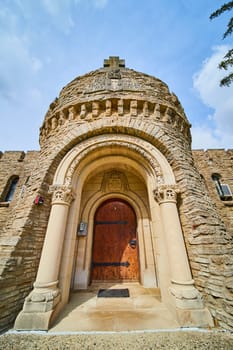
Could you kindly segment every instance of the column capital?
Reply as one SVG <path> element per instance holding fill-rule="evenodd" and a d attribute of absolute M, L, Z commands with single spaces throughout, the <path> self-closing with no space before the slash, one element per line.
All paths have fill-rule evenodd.
<path fill-rule="evenodd" d="M 61 185 L 51 185 L 49 189 L 49 193 L 52 193 L 52 204 L 63 204 L 70 205 L 73 200 L 75 197 L 74 193 L 71 186 Z"/>
<path fill-rule="evenodd" d="M 160 185 L 153 191 L 154 197 L 154 198 L 159 204 L 167 202 L 172 202 L 176 203 L 177 199 L 177 196 L 180 191 L 177 185 Z"/>

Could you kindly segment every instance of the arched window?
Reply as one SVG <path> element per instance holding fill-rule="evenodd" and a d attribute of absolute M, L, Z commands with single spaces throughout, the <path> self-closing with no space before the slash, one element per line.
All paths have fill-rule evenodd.
<path fill-rule="evenodd" d="M 221 175 L 216 173 L 213 173 L 211 177 L 214 182 L 218 193 L 221 200 L 231 200 L 232 198 L 232 193 L 230 188 L 228 184 L 223 184 L 221 181 Z"/>
<path fill-rule="evenodd" d="M 9 202 L 12 201 L 16 188 L 19 178 L 19 176 L 12 176 L 9 180 L 7 185 L 3 194 L 3 198 L 1 199 L 5 202 Z"/>

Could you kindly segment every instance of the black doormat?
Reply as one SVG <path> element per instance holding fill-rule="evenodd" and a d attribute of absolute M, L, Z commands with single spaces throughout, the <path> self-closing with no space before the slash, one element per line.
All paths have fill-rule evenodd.
<path fill-rule="evenodd" d="M 98 292 L 97 297 L 108 298 L 115 298 L 130 297 L 128 288 L 124 288 L 126 289 L 100 289 Z"/>

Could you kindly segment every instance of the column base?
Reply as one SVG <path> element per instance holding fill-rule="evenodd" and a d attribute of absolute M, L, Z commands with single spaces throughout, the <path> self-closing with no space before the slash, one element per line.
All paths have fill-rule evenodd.
<path fill-rule="evenodd" d="M 200 309 L 204 307 L 202 298 L 198 290 L 191 284 L 190 285 L 172 284 L 172 285 L 169 289 L 169 291 L 172 296 L 173 301 L 176 307 L 180 308 L 181 309 Z"/>
<path fill-rule="evenodd" d="M 172 283 L 172 285 L 169 289 L 173 302 L 173 306 L 179 323 L 181 327 L 203 327 L 205 328 L 214 327 L 214 323 L 211 315 L 208 309 L 204 305 L 201 295 L 197 289 L 192 285 L 194 281 L 190 281 L 190 283 L 184 284 L 180 284 Z"/>
<path fill-rule="evenodd" d="M 14 329 L 17 330 L 40 330 L 47 331 L 49 328 L 51 318 L 53 311 L 52 309 L 51 311 L 43 312 L 29 312 L 21 311 L 17 317 L 15 322 Z"/>
<path fill-rule="evenodd" d="M 178 322 L 181 327 L 191 327 L 206 328 L 210 328 L 214 327 L 214 323 L 211 315 L 208 309 L 207 308 L 197 309 L 180 309 L 176 308 L 176 314 Z"/>
<path fill-rule="evenodd" d="M 22 310 L 17 317 L 15 322 L 14 329 L 19 330 L 48 330 L 51 317 L 56 306 L 60 300 L 60 291 L 57 289 L 46 289 L 40 290 L 35 288 L 29 295 L 25 300 L 24 305 Z"/>

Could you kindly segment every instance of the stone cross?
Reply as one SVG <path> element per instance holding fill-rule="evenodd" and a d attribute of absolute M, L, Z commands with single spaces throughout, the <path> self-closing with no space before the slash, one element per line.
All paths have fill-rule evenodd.
<path fill-rule="evenodd" d="M 105 59 L 104 62 L 104 67 L 116 68 L 125 67 L 125 60 L 123 59 L 119 59 L 119 56 L 110 56 L 109 59 Z"/>

